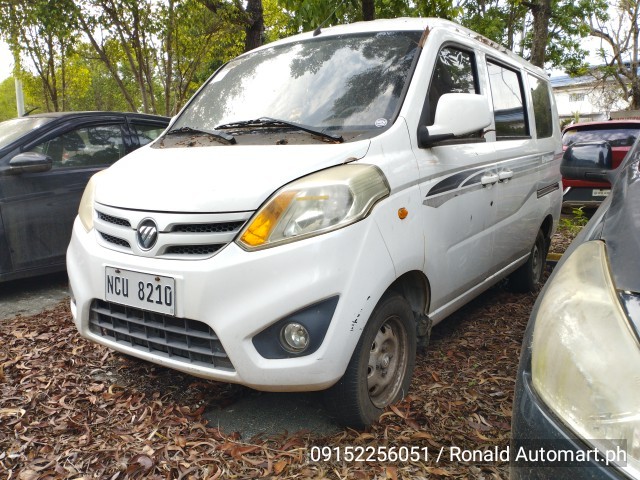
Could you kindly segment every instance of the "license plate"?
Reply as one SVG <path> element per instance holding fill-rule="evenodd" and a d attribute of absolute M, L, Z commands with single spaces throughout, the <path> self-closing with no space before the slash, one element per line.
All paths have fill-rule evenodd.
<path fill-rule="evenodd" d="M 606 197 L 610 194 L 610 190 L 608 189 L 593 189 L 592 194 L 595 197 Z"/>
<path fill-rule="evenodd" d="M 105 276 L 105 300 L 112 302 L 155 312 L 171 315 L 175 314 L 175 279 L 170 277 L 148 274 L 111 267 L 106 267 Z"/>

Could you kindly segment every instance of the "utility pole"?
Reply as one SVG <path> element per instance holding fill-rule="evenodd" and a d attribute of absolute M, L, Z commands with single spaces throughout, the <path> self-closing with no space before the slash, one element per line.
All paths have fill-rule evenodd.
<path fill-rule="evenodd" d="M 18 117 L 23 116 L 25 112 L 24 103 L 24 98 L 22 86 L 22 83 L 16 76 L 15 81 L 15 87 L 16 95 L 17 111 Z"/>

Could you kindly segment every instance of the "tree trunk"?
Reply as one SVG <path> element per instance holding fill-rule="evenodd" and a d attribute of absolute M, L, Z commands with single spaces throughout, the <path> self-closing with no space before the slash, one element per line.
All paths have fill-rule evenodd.
<path fill-rule="evenodd" d="M 129 106 L 132 111 L 137 111 L 136 104 L 126 88 L 118 71 L 117 66 L 112 63 L 105 50 L 97 41 L 93 34 L 93 30 L 82 16 L 78 16 L 81 28 L 88 38 L 94 49 L 115 80 L 120 90 Z"/>
<path fill-rule="evenodd" d="M 165 41 L 166 62 L 164 71 L 165 79 L 164 78 L 165 109 L 164 114 L 171 117 L 174 112 L 171 111 L 171 95 L 173 87 L 173 35 L 175 23 L 174 0 L 168 0 L 168 9 L 169 15 L 167 29 L 167 37 Z"/>
<path fill-rule="evenodd" d="M 257 47 L 262 45 L 263 41 L 262 40 L 264 29 L 264 21 L 262 0 L 248 0 L 246 9 L 247 23 L 245 30 L 246 35 L 245 40 L 245 52 L 249 51 Z"/>
<path fill-rule="evenodd" d="M 638 57 L 640 38 L 640 30 L 638 24 L 638 2 L 635 3 L 635 8 L 630 9 L 630 18 L 632 22 L 631 28 L 632 46 L 630 68 L 632 79 L 632 88 L 631 86 L 632 98 L 630 108 L 632 110 L 637 110 L 640 106 L 640 79 L 638 73 L 639 61 Z"/>
<path fill-rule="evenodd" d="M 533 39 L 531 51 L 531 63 L 543 69 L 546 56 L 546 50 L 549 34 L 549 26 L 551 15 L 551 0 L 538 0 L 533 3 L 525 3 L 531 10 L 533 18 Z"/>
<path fill-rule="evenodd" d="M 362 8 L 363 20 L 368 21 L 374 20 L 375 18 L 375 11 L 374 0 L 362 0 Z"/>

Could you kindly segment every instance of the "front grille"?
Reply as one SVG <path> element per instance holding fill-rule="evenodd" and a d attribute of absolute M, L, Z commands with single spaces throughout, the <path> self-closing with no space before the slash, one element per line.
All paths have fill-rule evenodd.
<path fill-rule="evenodd" d="M 154 212 L 138 210 L 130 210 L 98 204 L 96 210 L 94 226 L 98 234 L 97 239 L 101 246 L 124 253 L 140 256 L 177 260 L 201 260 L 218 254 L 233 241 L 254 212 L 196 213 L 162 212 Z M 137 226 L 145 219 L 152 219 L 157 227 L 156 243 L 152 249 L 144 250 L 139 247 Z"/>
<path fill-rule="evenodd" d="M 222 222 L 220 223 L 198 224 L 181 224 L 173 226 L 171 232 L 182 233 L 220 233 L 233 232 L 238 230 L 243 226 L 244 222 Z"/>
<path fill-rule="evenodd" d="M 130 244 L 126 240 L 113 236 L 100 232 L 101 235 L 104 240 L 110 243 L 121 246 L 126 248 L 130 248 Z"/>
<path fill-rule="evenodd" d="M 208 325 L 199 321 L 179 318 L 94 299 L 91 306 L 90 323 L 90 332 L 113 342 L 126 345 L 135 349 L 188 364 L 233 371 L 234 369 L 218 337 Z"/>
<path fill-rule="evenodd" d="M 131 225 L 129 221 L 125 219 L 109 215 L 103 213 L 98 211 L 97 214 L 99 219 L 112 224 L 120 226 L 131 227 Z"/>
<path fill-rule="evenodd" d="M 215 244 L 213 245 L 192 245 L 176 246 L 172 246 L 167 249 L 166 253 L 172 255 L 211 255 L 224 246 L 225 245 L 219 244 Z"/>

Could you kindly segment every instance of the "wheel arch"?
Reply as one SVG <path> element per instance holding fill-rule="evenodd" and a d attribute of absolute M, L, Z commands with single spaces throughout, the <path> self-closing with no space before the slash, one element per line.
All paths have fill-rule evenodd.
<path fill-rule="evenodd" d="M 540 230 L 542 230 L 543 234 L 547 241 L 547 244 L 549 244 L 551 237 L 553 228 L 553 224 L 554 224 L 552 215 L 549 214 L 544 220 L 541 225 Z"/>
<path fill-rule="evenodd" d="M 430 304 L 430 285 L 428 279 L 423 272 L 415 270 L 405 273 L 396 279 L 389 287 L 383 296 L 393 294 L 400 294 L 409 304 L 413 312 L 416 324 L 416 335 L 418 348 L 425 349 L 428 344 L 433 323 L 427 314 Z"/>

